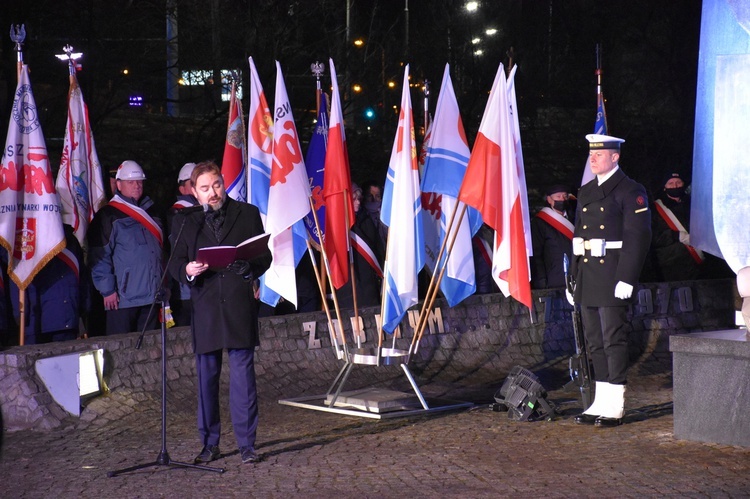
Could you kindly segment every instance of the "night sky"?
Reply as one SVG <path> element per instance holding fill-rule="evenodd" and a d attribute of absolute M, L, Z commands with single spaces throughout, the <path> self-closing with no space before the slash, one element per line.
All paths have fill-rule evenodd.
<path fill-rule="evenodd" d="M 650 187 L 670 168 L 689 172 L 691 164 L 701 1 L 514 0 L 481 2 L 477 14 L 466 13 L 463 0 L 409 0 L 408 31 L 403 0 L 351 0 L 349 39 L 364 38 L 363 49 L 346 44 L 346 1 L 203 1 L 178 1 L 180 68 L 240 68 L 247 79 L 247 56 L 253 55 L 270 102 L 274 85 L 274 60 L 281 62 L 301 137 L 308 138 L 315 83 L 309 64 L 334 57 L 342 88 L 361 82 L 364 91 L 346 100 L 345 107 L 353 179 L 360 181 L 384 175 L 396 125 L 391 106 L 399 100 L 404 60 L 411 64 L 412 82 L 431 81 L 431 112 L 436 102 L 444 65 L 448 62 L 471 146 L 499 63 L 507 63 L 510 48 L 519 67 L 516 82 L 530 197 L 548 183 L 579 181 L 586 155 L 585 134 L 593 131 L 596 104 L 595 45 L 602 45 L 603 82 L 610 133 L 626 139 L 622 161 L 627 173 Z M 15 83 L 15 53 L 7 33 L 11 23 L 26 23 L 27 39 L 24 50 L 54 170 L 65 119 L 67 80 L 66 65 L 53 58 L 67 42 L 85 53 L 79 78 L 92 118 L 100 158 L 105 165 L 135 158 L 147 168 L 169 177 L 187 160 L 221 157 L 227 105 L 204 95 L 180 104 L 191 112 L 177 121 L 190 132 L 127 134 L 135 143 L 125 143 L 117 130 L 143 118 L 143 128 L 164 128 L 164 120 L 143 116 L 148 112 L 159 116 L 165 106 L 165 1 L 31 0 L 0 5 L 0 17 L 6 24 L 2 30 L 0 88 L 0 126 L 4 136 Z M 135 93 L 145 96 L 149 109 L 128 112 L 127 97 Z M 417 125 L 422 123 L 421 94 L 416 88 L 412 94 Z M 362 115 L 367 106 L 376 110 L 376 118 L 369 122 Z M 498 31 L 491 38 L 483 33 L 490 26 Z M 384 86 L 387 81 L 397 82 L 395 92 Z M 471 39 L 482 37 L 477 46 Z"/>

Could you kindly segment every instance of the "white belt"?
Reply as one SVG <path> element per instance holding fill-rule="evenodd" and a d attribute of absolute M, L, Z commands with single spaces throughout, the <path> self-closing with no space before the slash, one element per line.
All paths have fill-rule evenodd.
<path fill-rule="evenodd" d="M 621 249 L 623 244 L 622 241 L 604 241 L 604 247 L 606 249 Z M 591 240 L 584 240 L 584 247 L 586 250 L 590 250 L 597 245 L 597 241 L 602 241 L 604 240 L 598 239 L 600 240 L 595 239 Z"/>
<path fill-rule="evenodd" d="M 607 241 L 603 239 L 598 239 L 584 240 L 580 237 L 574 237 L 572 242 L 573 244 L 573 254 L 579 256 L 584 254 L 586 250 L 590 251 L 592 256 L 599 257 L 605 256 L 607 249 L 622 249 L 622 241 Z"/>

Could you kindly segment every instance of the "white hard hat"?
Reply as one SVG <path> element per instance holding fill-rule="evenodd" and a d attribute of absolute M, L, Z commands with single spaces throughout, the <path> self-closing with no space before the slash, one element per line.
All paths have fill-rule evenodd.
<path fill-rule="evenodd" d="M 134 161 L 130 160 L 126 160 L 118 167 L 116 175 L 116 180 L 145 180 L 146 178 L 142 168 L 139 164 Z"/>
<path fill-rule="evenodd" d="M 185 181 L 190 180 L 192 173 L 197 164 L 190 162 L 183 165 L 179 172 L 178 177 L 178 183 L 181 183 Z"/>

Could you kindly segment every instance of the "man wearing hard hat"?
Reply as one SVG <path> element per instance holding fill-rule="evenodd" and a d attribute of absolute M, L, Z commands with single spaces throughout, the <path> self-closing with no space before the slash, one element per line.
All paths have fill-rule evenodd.
<path fill-rule="evenodd" d="M 169 238 L 172 247 L 175 243 L 175 237 L 181 237 L 182 233 L 181 227 L 173 227 L 172 222 L 176 213 L 183 209 L 197 205 L 197 199 L 193 196 L 192 191 L 193 184 L 191 178 L 192 173 L 197 163 L 189 162 L 183 165 L 179 171 L 177 181 L 179 193 L 175 202 L 167 213 L 167 227 L 170 233 Z M 190 286 L 181 283 L 173 279 L 170 289 L 172 290 L 172 298 L 171 303 L 175 321 L 177 326 L 183 326 L 190 325 L 191 307 L 190 290 Z"/>
<path fill-rule="evenodd" d="M 160 287 L 161 266 L 163 249 L 163 234 L 160 220 L 151 211 L 154 204 L 150 198 L 143 195 L 143 184 L 146 177 L 141 166 L 133 160 L 127 160 L 120 165 L 116 174 L 117 191 L 107 205 L 97 212 L 89 229 L 88 236 L 92 280 L 96 289 L 102 294 L 106 313 L 106 334 L 116 334 L 157 328 L 158 310 L 152 311 L 151 306 Z"/>

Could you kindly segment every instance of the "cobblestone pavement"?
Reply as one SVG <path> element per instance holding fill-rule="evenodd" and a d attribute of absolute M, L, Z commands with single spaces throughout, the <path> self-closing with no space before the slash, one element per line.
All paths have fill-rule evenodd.
<path fill-rule="evenodd" d="M 61 430 L 46 432 L 21 431 L 5 434 L 0 457 L 0 473 L 5 497 L 56 498 L 93 497 L 99 498 L 140 497 L 286 497 L 296 493 L 311 497 L 472 497 L 535 496 L 558 497 L 750 497 L 750 448 L 674 440 L 670 379 L 668 374 L 638 376 L 630 381 L 625 425 L 610 430 L 575 425 L 571 417 L 578 412 L 577 394 L 554 390 L 548 396 L 562 412 L 554 421 L 518 422 L 488 408 L 493 390 L 462 392 L 478 403 L 472 409 L 410 417 L 376 420 L 279 405 L 276 398 L 262 393 L 260 426 L 257 449 L 264 459 L 255 465 L 241 464 L 229 423 L 224 425 L 221 458 L 210 465 L 226 468 L 223 474 L 169 465 L 149 467 L 109 478 L 107 472 L 157 460 L 161 446 L 160 394 L 136 401 L 122 393 L 97 398 L 86 409 L 108 412 L 87 425 L 85 418 Z M 170 387 L 168 399 L 167 450 L 172 460 L 190 462 L 200 449 L 196 439 L 193 386 Z M 462 391 L 426 385 L 425 393 L 443 390 L 455 397 Z"/>

